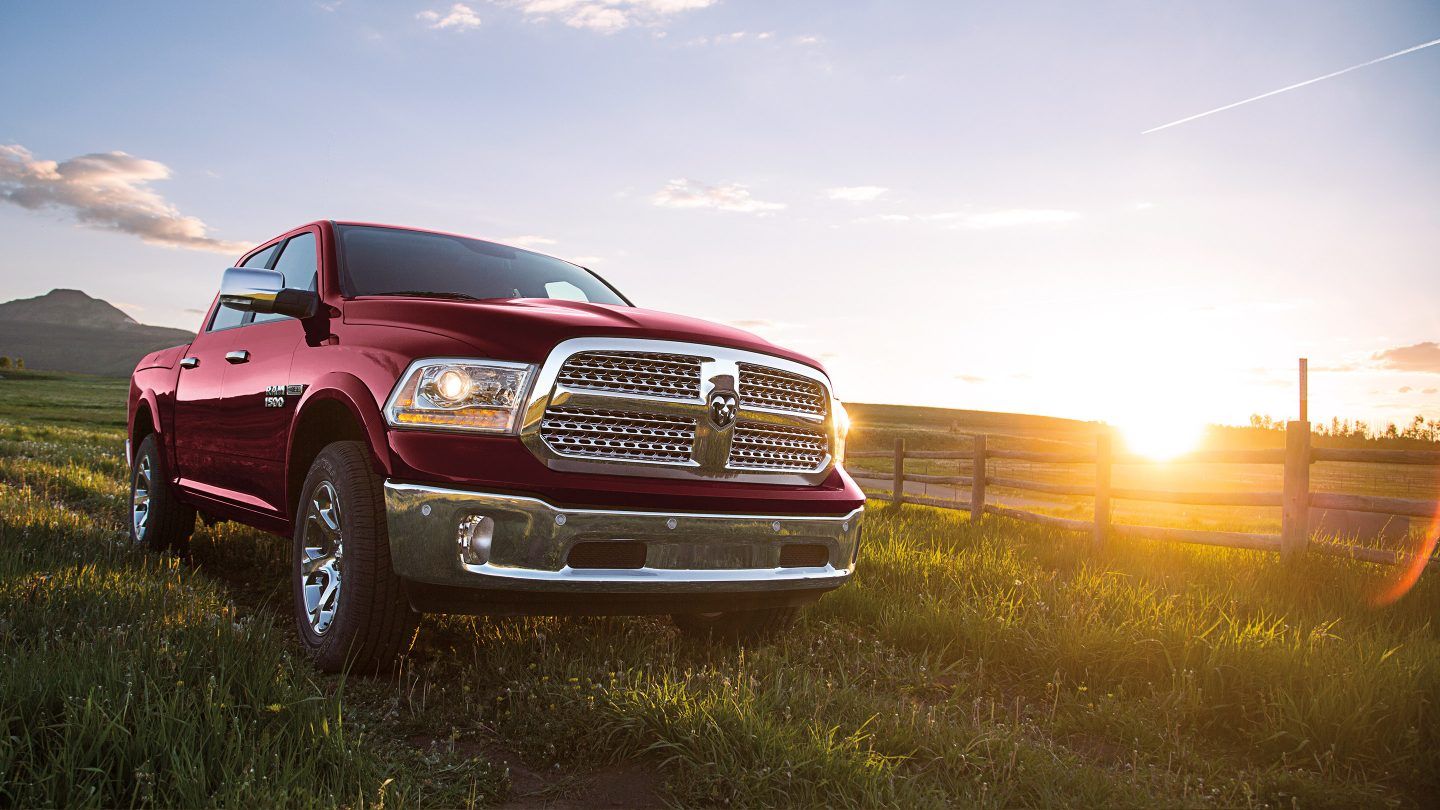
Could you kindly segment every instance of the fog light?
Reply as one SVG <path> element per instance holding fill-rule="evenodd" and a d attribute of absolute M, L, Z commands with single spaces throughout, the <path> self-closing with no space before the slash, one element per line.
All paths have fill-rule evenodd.
<path fill-rule="evenodd" d="M 468 565 L 483 565 L 489 561 L 494 528 L 493 518 L 481 515 L 471 515 L 461 520 L 458 525 L 457 538 L 461 562 Z"/>

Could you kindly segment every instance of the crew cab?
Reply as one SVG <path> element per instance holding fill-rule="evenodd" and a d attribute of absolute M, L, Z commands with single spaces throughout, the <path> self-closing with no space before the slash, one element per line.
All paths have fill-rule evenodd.
<path fill-rule="evenodd" d="M 322 221 L 302 226 L 255 248 L 229 269 L 194 341 L 145 356 L 134 370 L 129 393 L 127 456 L 131 466 L 132 540 L 154 550 L 184 552 L 197 521 L 235 521 L 292 539 L 293 610 L 302 644 L 321 669 L 385 669 L 409 647 L 420 612 L 526 615 L 671 613 L 683 632 L 758 638 L 787 626 L 802 605 L 845 583 L 855 569 L 865 497 L 841 466 L 848 419 L 818 362 L 735 328 L 636 307 L 599 276 L 581 266 L 529 251 L 447 233 L 362 223 Z"/>

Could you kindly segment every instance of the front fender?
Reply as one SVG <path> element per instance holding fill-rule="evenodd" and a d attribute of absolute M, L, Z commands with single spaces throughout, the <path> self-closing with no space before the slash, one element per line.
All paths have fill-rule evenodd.
<path fill-rule="evenodd" d="M 371 450 L 372 461 L 378 474 L 389 475 L 393 469 L 386 437 L 386 424 L 373 394 L 363 381 L 349 372 L 329 372 L 312 382 L 299 401 L 292 420 L 286 459 L 293 458 L 294 449 L 299 436 L 299 428 L 308 413 L 322 402 L 337 402 L 345 406 L 357 423 L 361 426 Z"/>

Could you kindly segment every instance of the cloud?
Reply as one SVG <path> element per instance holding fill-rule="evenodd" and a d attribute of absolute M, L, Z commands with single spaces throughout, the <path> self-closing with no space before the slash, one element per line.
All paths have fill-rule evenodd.
<path fill-rule="evenodd" d="M 740 184 L 726 184 L 714 186 L 703 185 L 684 178 L 670 180 L 664 188 L 652 195 L 651 200 L 655 206 L 674 208 L 705 208 L 744 213 L 762 213 L 784 209 L 786 205 L 782 203 L 766 202 L 752 198 L 748 187 Z"/>
<path fill-rule="evenodd" d="M 520 235 L 502 239 L 502 243 L 524 248 L 532 248 L 557 244 L 556 240 L 551 238 L 539 235 Z"/>
<path fill-rule="evenodd" d="M 726 34 L 721 34 L 708 37 L 703 36 L 690 40 L 686 44 L 694 46 L 719 45 L 738 43 L 747 40 L 763 41 L 773 39 L 776 33 L 772 31 L 753 33 L 745 31 L 738 31 Z"/>
<path fill-rule="evenodd" d="M 838 187 L 826 189 L 825 194 L 829 199 L 834 200 L 852 202 L 870 202 L 878 199 L 887 193 L 889 189 L 885 187 L 868 185 L 864 186 Z"/>
<path fill-rule="evenodd" d="M 80 224 L 93 228 L 131 234 L 150 244 L 234 254 L 242 252 L 250 246 L 240 242 L 225 241 L 207 235 L 208 226 L 198 218 L 186 216 L 148 186 L 152 181 L 170 178 L 170 169 L 162 163 L 138 158 L 120 151 L 82 155 L 60 162 L 36 159 L 26 148 L 18 145 L 0 145 L 0 199 L 31 210 L 54 209 L 70 211 Z"/>
<path fill-rule="evenodd" d="M 858 224 L 885 222 L 895 223 L 912 222 L 946 223 L 950 228 L 980 230 L 1036 226 L 1048 226 L 1063 225 L 1082 218 L 1079 212 L 1060 209 L 1001 209 L 981 212 L 967 210 L 949 211 L 927 214 L 888 213 L 854 220 Z M 831 199 L 846 199 L 836 196 L 833 192 L 851 189 L 829 189 Z M 863 189 L 874 189 L 879 187 L 857 187 Z"/>
<path fill-rule="evenodd" d="M 1383 350 L 1374 355 L 1373 359 L 1382 368 L 1400 371 L 1440 373 L 1440 343 L 1429 341 L 1407 346 Z"/>
<path fill-rule="evenodd" d="M 1055 225 L 1068 223 L 1080 219 L 1079 212 L 1057 209 L 1003 209 L 986 212 L 949 212 L 923 217 L 932 220 L 954 220 L 959 227 L 982 230 L 1043 225 Z"/>
<path fill-rule="evenodd" d="M 417 18 L 427 23 L 427 27 L 438 30 L 453 29 L 460 31 L 476 29 L 483 23 L 477 13 L 470 7 L 462 3 L 454 3 L 445 14 L 432 10 L 423 11 L 417 14 Z"/>
<path fill-rule="evenodd" d="M 609 34 L 633 26 L 651 26 L 660 24 L 680 13 L 707 8 L 718 0 L 491 0 L 499 4 L 517 9 L 527 18 L 536 22 L 545 22 L 556 18 L 568 26 Z"/>
<path fill-rule="evenodd" d="M 981 376 L 965 374 L 959 374 L 954 376 L 955 378 L 964 382 L 974 384 L 982 383 L 987 379 Z"/>
<path fill-rule="evenodd" d="M 1437 393 L 1440 393 L 1440 389 L 1435 388 L 1427 388 L 1422 391 L 1422 394 L 1429 395 L 1433 395 Z"/>

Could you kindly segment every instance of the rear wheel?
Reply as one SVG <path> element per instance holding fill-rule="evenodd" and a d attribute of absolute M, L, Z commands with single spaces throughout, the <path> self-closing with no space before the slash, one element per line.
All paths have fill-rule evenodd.
<path fill-rule="evenodd" d="M 695 638 L 745 642 L 769 641 L 792 626 L 799 614 L 799 607 L 789 606 L 753 610 L 709 613 L 675 614 L 672 619 L 684 635 Z"/>
<path fill-rule="evenodd" d="M 372 470 L 368 451 L 362 442 L 345 441 L 329 444 L 317 456 L 302 487 L 295 525 L 292 585 L 295 619 L 303 647 L 320 669 L 333 673 L 349 667 L 362 672 L 386 672 L 408 648 L 418 621 L 391 566 L 381 479 Z"/>
<path fill-rule="evenodd" d="M 135 450 L 131 472 L 131 539 L 138 546 L 155 551 L 182 554 L 187 550 L 194 528 L 196 513 L 194 509 L 178 501 L 170 485 L 156 436 L 152 433 L 144 438 Z"/>

